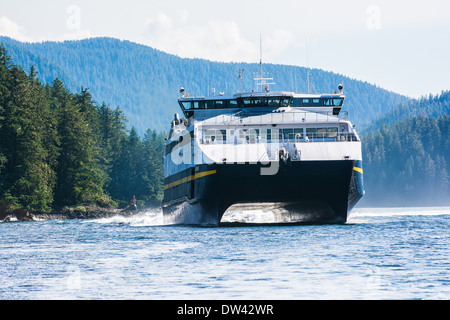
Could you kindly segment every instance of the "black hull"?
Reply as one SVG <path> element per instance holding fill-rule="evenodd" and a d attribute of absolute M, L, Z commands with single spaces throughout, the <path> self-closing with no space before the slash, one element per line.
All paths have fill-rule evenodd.
<path fill-rule="evenodd" d="M 281 165 L 276 175 L 261 175 L 262 164 L 223 164 L 201 165 L 170 177 L 165 180 L 165 198 L 163 204 L 163 211 L 165 223 L 170 224 L 219 225 L 223 215 L 231 205 L 243 203 L 276 203 L 274 213 L 279 223 L 296 223 L 341 224 L 346 223 L 349 212 L 356 204 L 363 195 L 363 186 L 361 161 L 342 161 L 305 161 L 293 162 L 288 165 Z"/>

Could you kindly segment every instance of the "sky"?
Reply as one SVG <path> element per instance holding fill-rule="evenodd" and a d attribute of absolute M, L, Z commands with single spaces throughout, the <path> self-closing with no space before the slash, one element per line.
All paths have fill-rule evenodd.
<path fill-rule="evenodd" d="M 235 0 L 219 1 L 191 0 L 187 1 L 171 0 L 0 0 L 0 35 L 11 37 L 21 41 L 32 42 L 74 40 L 104 36 L 126 40 L 150 46 L 181 57 L 200 58 L 216 61 L 259 62 L 261 36 L 263 62 L 318 68 L 372 83 L 389 90 L 415 98 L 429 94 L 437 94 L 444 90 L 450 90 L 450 0 L 319 0 L 310 1 L 288 0 Z"/>

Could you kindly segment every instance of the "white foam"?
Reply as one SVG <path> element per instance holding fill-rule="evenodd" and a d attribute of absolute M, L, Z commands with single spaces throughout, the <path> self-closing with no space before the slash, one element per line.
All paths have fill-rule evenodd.
<path fill-rule="evenodd" d="M 144 226 L 160 226 L 164 225 L 163 213 L 161 209 L 153 209 L 130 216 L 125 216 L 119 215 L 111 217 L 98 219 L 93 221 L 104 224 L 127 224 L 131 226 L 143 227 Z"/>
<path fill-rule="evenodd" d="M 446 215 L 450 215 L 450 207 L 403 207 L 399 208 L 359 208 L 355 209 L 351 212 L 351 216 L 356 217 L 379 217 L 402 216 L 427 216 Z"/>
<path fill-rule="evenodd" d="M 9 215 L 6 217 L 10 219 L 8 221 L 0 220 L 0 222 L 17 222 L 19 221 L 16 216 L 11 216 Z"/>
<path fill-rule="evenodd" d="M 273 212 L 269 210 L 230 210 L 225 213 L 221 221 L 221 222 L 228 223 L 238 222 L 239 223 L 254 223 L 258 224 L 267 223 L 273 223 L 276 221 Z"/>

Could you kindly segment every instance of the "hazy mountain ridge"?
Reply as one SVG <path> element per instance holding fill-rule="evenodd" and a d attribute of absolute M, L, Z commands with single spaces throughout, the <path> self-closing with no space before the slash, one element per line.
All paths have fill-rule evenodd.
<path fill-rule="evenodd" d="M 402 103 L 392 110 L 376 118 L 367 126 L 366 126 L 364 131 L 369 132 L 378 130 L 384 125 L 391 125 L 397 122 L 412 118 L 419 116 L 423 116 L 436 118 L 436 119 L 442 115 L 450 114 L 450 91 L 442 91 L 440 95 L 432 95 L 424 96 L 418 99 L 410 100 Z"/>

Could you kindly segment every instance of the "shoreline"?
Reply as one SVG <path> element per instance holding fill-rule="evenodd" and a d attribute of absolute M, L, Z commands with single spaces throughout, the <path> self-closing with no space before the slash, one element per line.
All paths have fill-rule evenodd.
<path fill-rule="evenodd" d="M 94 219 L 106 218 L 116 216 L 120 216 L 129 217 L 149 209 L 132 209 L 128 208 L 122 209 L 104 208 L 93 206 L 77 206 L 70 208 L 66 207 L 46 213 L 31 213 L 22 209 L 17 209 L 5 212 L 6 211 L 0 212 L 0 222 L 10 222 L 38 221 L 55 220 Z"/>

